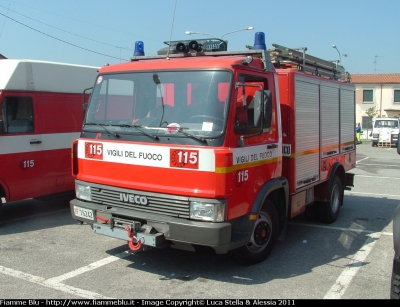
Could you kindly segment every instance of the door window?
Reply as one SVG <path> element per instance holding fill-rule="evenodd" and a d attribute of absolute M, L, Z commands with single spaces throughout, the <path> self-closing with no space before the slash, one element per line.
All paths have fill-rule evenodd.
<path fill-rule="evenodd" d="M 33 102 L 31 97 L 13 96 L 6 96 L 1 104 L 0 115 L 0 133 L 28 133 L 34 131 L 33 112 Z"/>
<path fill-rule="evenodd" d="M 256 101 L 256 94 L 268 89 L 268 84 L 267 80 L 256 76 L 244 75 L 239 76 L 239 82 L 245 85 L 238 88 L 236 106 L 235 128 L 235 132 L 240 135 L 244 130 L 251 131 L 247 129 L 261 128 L 260 111 L 259 106 L 256 106 L 254 102 Z M 263 120 L 263 128 L 270 128 L 266 125 L 271 124 Z"/>

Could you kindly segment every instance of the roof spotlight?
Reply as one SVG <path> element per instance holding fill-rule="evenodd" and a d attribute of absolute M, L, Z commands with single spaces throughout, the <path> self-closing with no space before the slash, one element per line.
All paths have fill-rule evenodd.
<path fill-rule="evenodd" d="M 179 52 L 185 52 L 187 48 L 185 44 L 181 42 L 176 45 L 176 50 Z"/>
<path fill-rule="evenodd" d="M 190 41 L 188 46 L 189 50 L 193 50 L 197 51 L 199 46 L 198 42 L 196 41 Z"/>

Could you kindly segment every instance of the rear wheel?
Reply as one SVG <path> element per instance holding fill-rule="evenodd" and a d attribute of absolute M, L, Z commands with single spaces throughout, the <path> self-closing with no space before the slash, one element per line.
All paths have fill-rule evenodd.
<path fill-rule="evenodd" d="M 338 217 L 340 209 L 342 205 L 343 199 L 343 195 L 344 191 L 340 180 L 338 176 L 335 176 L 334 178 L 332 187 L 330 193 L 329 202 L 324 202 L 319 204 L 319 217 L 322 222 L 327 223 L 331 223 L 335 222 Z"/>
<path fill-rule="evenodd" d="M 271 201 L 267 200 L 260 212 L 254 227 L 250 242 L 246 245 L 231 251 L 236 260 L 245 265 L 252 265 L 264 261 L 270 254 L 277 240 L 279 232 L 279 221 L 277 212 Z"/>

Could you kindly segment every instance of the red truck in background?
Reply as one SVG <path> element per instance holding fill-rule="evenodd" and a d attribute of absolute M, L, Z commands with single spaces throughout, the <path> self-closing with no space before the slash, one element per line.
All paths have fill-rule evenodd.
<path fill-rule="evenodd" d="M 99 68 L 95 67 L 33 60 L 2 59 L 0 63 L 0 215 L 3 203 L 30 198 L 39 198 L 47 195 L 61 193 L 74 190 L 74 179 L 71 175 L 70 150 L 72 141 L 78 137 L 81 130 L 84 113 L 82 95 L 85 89 L 93 86 L 93 80 L 96 76 Z"/>
<path fill-rule="evenodd" d="M 92 227 L 95 233 L 127 241 L 132 251 L 146 247 L 169 247 L 194 251 L 199 246 L 212 248 L 216 253 L 230 253 L 247 266 L 267 259 L 288 220 L 306 211 L 308 217 L 327 223 L 335 223 L 343 202 L 344 191 L 353 187 L 354 175 L 349 171 L 356 167 L 355 124 L 355 88 L 343 68 L 300 51 L 277 45 L 271 50 L 266 49 L 264 32 L 256 32 L 254 45 L 250 50 L 228 51 L 226 41 L 218 39 L 166 42 L 169 46 L 160 50 L 156 56 L 144 56 L 143 42 L 137 42 L 135 53 L 130 62 L 102 67 L 97 76 L 80 136 L 72 145 L 72 170 L 76 180 L 76 198 L 69 202 L 73 218 Z"/>

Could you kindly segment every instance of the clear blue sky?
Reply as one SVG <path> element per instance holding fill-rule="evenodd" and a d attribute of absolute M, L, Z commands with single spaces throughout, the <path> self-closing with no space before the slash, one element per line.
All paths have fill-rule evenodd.
<path fill-rule="evenodd" d="M 226 33 L 247 27 L 253 26 L 254 30 L 237 32 L 226 35 L 229 50 L 244 50 L 246 45 L 253 45 L 255 32 L 265 32 L 267 48 L 272 48 L 273 43 L 292 48 L 307 47 L 310 55 L 333 61 L 339 59 L 339 53 L 331 46 L 335 44 L 342 55 L 342 65 L 352 74 L 400 73 L 400 22 L 399 18 L 400 0 L 337 0 L 333 1 L 309 0 L 287 0 L 283 1 L 261 0 L 246 1 L 228 0 L 148 0 L 144 1 L 128 0 L 18 0 L 12 1 L 0 0 L 0 53 L 9 58 L 53 61 L 95 66 L 101 66 L 106 63 L 113 64 L 128 60 L 133 54 L 135 41 L 144 41 L 146 55 L 156 54 L 158 50 L 166 46 L 163 41 L 184 39 L 207 38 L 206 35 L 185 35 L 188 30 L 212 34 L 219 37 Z"/>

